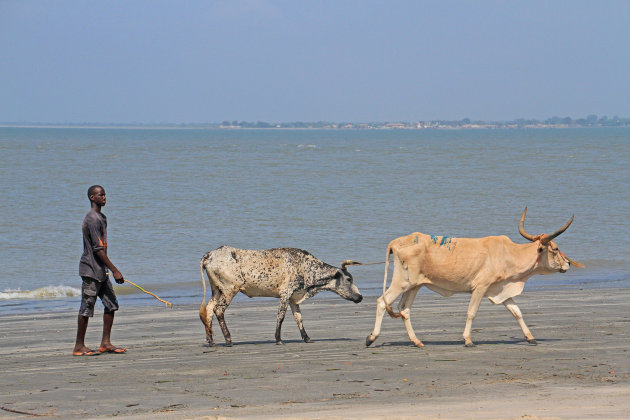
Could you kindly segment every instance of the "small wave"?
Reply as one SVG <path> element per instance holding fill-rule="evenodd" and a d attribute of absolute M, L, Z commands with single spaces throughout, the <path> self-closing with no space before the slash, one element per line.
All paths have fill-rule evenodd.
<path fill-rule="evenodd" d="M 81 289 L 68 286 L 48 286 L 28 291 L 23 291 L 19 289 L 8 289 L 0 293 L 0 300 L 19 299 L 42 299 L 66 297 L 70 297 L 81 296 Z"/>
<path fill-rule="evenodd" d="M 300 144 L 299 143 L 298 148 L 306 148 L 313 149 L 318 147 L 317 145 L 311 144 Z"/>

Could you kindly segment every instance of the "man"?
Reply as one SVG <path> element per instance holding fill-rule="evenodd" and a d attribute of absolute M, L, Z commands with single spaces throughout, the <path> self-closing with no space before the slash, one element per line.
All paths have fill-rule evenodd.
<path fill-rule="evenodd" d="M 125 283 L 121 273 L 109 259 L 107 255 L 107 218 L 100 210 L 106 203 L 106 194 L 104 188 L 98 185 L 89 187 L 87 195 L 91 203 L 91 208 L 85 217 L 82 225 L 84 250 L 80 260 L 79 273 L 83 280 L 82 289 L 82 299 L 78 319 L 78 325 L 76 343 L 73 352 L 73 356 L 94 356 L 105 352 L 118 354 L 125 353 L 126 349 L 114 346 L 110 341 L 110 337 L 115 311 L 119 308 L 116 296 L 111 282 L 107 276 L 106 267 L 110 270 L 117 284 Z M 98 350 L 93 350 L 86 346 L 84 341 L 89 319 L 93 314 L 97 295 L 101 300 L 105 308 L 103 318 L 104 322 L 102 340 Z"/>

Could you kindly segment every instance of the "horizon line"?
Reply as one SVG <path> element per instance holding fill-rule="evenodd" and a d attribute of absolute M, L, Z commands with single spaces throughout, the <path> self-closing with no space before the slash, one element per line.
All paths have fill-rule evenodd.
<path fill-rule="evenodd" d="M 328 128 L 332 129 L 355 128 L 399 128 L 403 129 L 444 128 L 454 127 L 461 128 L 516 128 L 539 127 L 603 127 L 630 126 L 630 118 L 615 116 L 610 118 L 605 115 L 590 114 L 583 118 L 562 117 L 554 116 L 546 119 L 524 118 L 519 118 L 511 120 L 473 120 L 466 118 L 455 120 L 443 119 L 421 120 L 411 121 L 407 120 L 389 121 L 327 121 L 323 120 L 313 121 L 286 121 L 282 122 L 225 120 L 221 122 L 96 122 L 47 122 L 25 121 L 12 121 L 0 122 L 0 127 L 51 127 L 86 127 L 112 127 L 130 127 L 211 128 L 232 129 L 255 128 Z"/>
<path fill-rule="evenodd" d="M 257 118 L 255 121 L 274 124 L 309 123 L 313 124 L 318 123 L 342 124 L 340 123 L 365 124 L 407 123 L 426 122 L 452 122 L 493 123 L 507 123 L 529 121 L 569 120 L 576 121 L 582 120 L 594 122 L 596 121 L 625 120 L 630 119 L 629 117 L 620 117 L 616 114 L 610 118 L 606 115 L 590 114 L 584 117 L 575 117 L 567 116 L 561 117 L 557 115 L 541 119 L 521 117 L 509 119 L 473 119 L 466 117 L 457 119 L 449 118 L 418 119 L 414 120 L 405 119 L 391 120 L 365 120 L 361 121 L 353 120 L 296 120 L 274 121 L 264 121 Z M 207 122 L 175 122 L 171 121 L 151 122 L 147 122 L 137 121 L 125 123 L 121 122 L 106 122 L 88 121 L 78 122 L 67 121 L 61 122 L 24 120 L 16 121 L 0 121 L 2 125 L 17 124 L 76 125 L 91 124 L 114 125 L 218 125 L 229 122 L 251 123 L 255 120 L 222 119 L 221 122 L 217 121 Z"/>

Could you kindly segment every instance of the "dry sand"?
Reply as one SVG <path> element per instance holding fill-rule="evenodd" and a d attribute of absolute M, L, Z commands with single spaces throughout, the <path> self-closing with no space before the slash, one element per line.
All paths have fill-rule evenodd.
<path fill-rule="evenodd" d="M 314 343 L 303 344 L 292 316 L 288 314 L 283 327 L 283 347 L 274 343 L 276 301 L 254 300 L 232 303 L 226 315 L 235 346 L 225 347 L 219 330 L 216 348 L 203 347 L 204 335 L 195 304 L 165 309 L 157 303 L 154 307 L 122 307 L 115 320 L 113 343 L 129 347 L 126 355 L 105 354 L 92 357 L 71 357 L 75 334 L 76 312 L 0 316 L 0 418 L 27 418 L 10 410 L 62 418 L 239 418 L 515 418 L 630 418 L 630 289 L 605 289 L 583 290 L 561 288 L 549 291 L 527 292 L 516 300 L 540 345 L 531 347 L 522 338 L 520 328 L 505 307 L 484 302 L 473 325 L 474 348 L 464 348 L 461 338 L 469 295 L 457 295 L 448 299 L 424 292 L 419 295 L 411 314 L 417 334 L 427 347 L 418 350 L 408 340 L 401 320 L 384 319 L 382 335 L 369 349 L 363 344 L 374 323 L 375 298 L 366 298 L 359 306 L 333 296 L 304 302 L 302 309 L 305 326 Z M 97 347 L 103 322 L 98 313 L 88 328 L 87 344 Z"/>

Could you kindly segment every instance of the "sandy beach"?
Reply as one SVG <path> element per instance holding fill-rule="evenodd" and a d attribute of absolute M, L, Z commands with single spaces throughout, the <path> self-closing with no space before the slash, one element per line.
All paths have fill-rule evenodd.
<path fill-rule="evenodd" d="M 294 320 L 289 313 L 282 328 L 285 345 L 278 346 L 273 339 L 277 301 L 255 299 L 232 303 L 226 315 L 235 346 L 225 347 L 219 330 L 216 347 L 206 347 L 197 305 L 176 306 L 169 310 L 157 303 L 152 307 L 122 307 L 115 320 L 113 342 L 129 349 L 125 355 L 104 354 L 94 357 L 72 357 L 71 352 L 75 337 L 76 312 L 0 316 L 0 418 L 27 418 L 26 414 L 64 418 L 252 418 L 515 418 L 630 418 L 630 289 L 562 289 L 526 292 L 516 300 L 539 345 L 527 345 L 515 320 L 503 306 L 483 302 L 473 326 L 474 348 L 464 348 L 461 337 L 469 295 L 457 295 L 448 299 L 422 291 L 411 313 L 417 334 L 427 347 L 418 350 L 408 341 L 402 321 L 385 318 L 381 335 L 372 347 L 366 348 L 364 342 L 374 323 L 375 297 L 368 298 L 357 305 L 333 296 L 306 301 L 302 306 L 305 326 L 314 343 L 302 343 Z M 87 344 L 96 348 L 100 338 L 102 308 L 88 327 Z"/>

